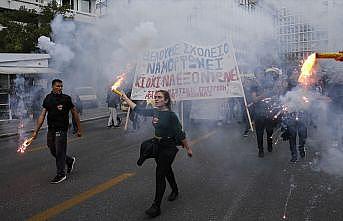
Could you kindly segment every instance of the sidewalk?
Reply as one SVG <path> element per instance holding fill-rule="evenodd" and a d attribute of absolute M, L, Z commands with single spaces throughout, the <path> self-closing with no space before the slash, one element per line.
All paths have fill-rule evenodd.
<path fill-rule="evenodd" d="M 99 108 L 85 109 L 84 108 L 83 113 L 81 116 L 81 122 L 83 122 L 108 117 L 108 108 L 106 107 L 97 107 Z M 18 129 L 19 124 L 19 120 L 11 120 L 7 121 L 0 121 L 0 138 L 12 136 L 14 136 L 18 134 L 20 129 Z M 26 120 L 25 119 L 24 126 L 23 132 L 24 131 L 28 132 L 33 130 L 35 126 L 36 122 L 30 119 Z M 42 127 L 43 128 L 47 127 L 46 123 L 47 121 L 46 118 Z M 127 113 L 121 112 L 117 113 L 121 116 L 122 116 Z"/>

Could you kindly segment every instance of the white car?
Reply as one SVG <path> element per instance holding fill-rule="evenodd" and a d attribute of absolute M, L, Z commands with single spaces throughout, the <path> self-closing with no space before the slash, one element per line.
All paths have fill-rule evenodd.
<path fill-rule="evenodd" d="M 97 107 L 98 105 L 98 100 L 95 89 L 92 87 L 76 87 L 75 90 L 81 101 L 83 106 L 93 106 Z"/>

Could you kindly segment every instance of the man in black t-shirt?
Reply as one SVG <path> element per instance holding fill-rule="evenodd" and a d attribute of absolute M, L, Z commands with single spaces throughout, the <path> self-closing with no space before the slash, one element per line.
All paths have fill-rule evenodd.
<path fill-rule="evenodd" d="M 52 89 L 51 93 L 46 96 L 43 102 L 43 108 L 39 117 L 37 121 L 37 125 L 33 133 L 32 137 L 35 139 L 37 136 L 38 132 L 42 125 L 47 114 L 48 131 L 47 136 L 47 145 L 50 150 L 52 155 L 56 158 L 57 174 L 55 178 L 50 183 L 60 183 L 66 179 L 65 169 L 65 165 L 67 165 L 67 173 L 70 173 L 73 169 L 75 161 L 75 157 L 70 157 L 66 155 L 67 145 L 67 133 L 69 125 L 69 112 L 70 110 L 76 122 L 78 130 L 76 132 L 79 137 L 82 135 L 81 132 L 80 121 L 79 116 L 70 96 L 63 94 L 62 91 L 63 85 L 61 80 L 57 79 L 52 81 Z"/>

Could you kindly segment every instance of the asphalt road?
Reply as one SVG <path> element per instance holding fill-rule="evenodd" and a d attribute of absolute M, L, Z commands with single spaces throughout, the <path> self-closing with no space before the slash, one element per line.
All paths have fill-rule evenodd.
<path fill-rule="evenodd" d="M 174 170 L 180 191 L 179 199 L 170 203 L 165 198 L 161 205 L 162 214 L 153 220 L 184 221 L 219 220 L 246 221 L 267 220 L 339 221 L 343 220 L 343 192 L 342 179 L 313 169 L 314 152 L 310 148 L 305 159 L 294 164 L 289 162 L 290 156 L 287 143 L 281 143 L 276 146 L 273 153 L 266 153 L 263 159 L 257 157 L 257 151 L 253 134 L 243 139 L 237 125 L 219 127 L 206 124 L 190 127 L 188 135 L 192 143 L 194 156 L 190 159 L 181 148 L 174 162 Z M 84 136 L 80 138 L 69 136 L 68 153 L 77 157 L 75 169 L 65 182 L 58 184 L 48 183 L 55 176 L 55 162 L 45 145 L 45 133 L 41 132 L 39 137 L 25 154 L 16 154 L 17 138 L 13 137 L 0 139 L 0 214 L 1 220 L 124 220 L 151 220 L 143 213 L 152 203 L 155 186 L 155 165 L 153 160 L 147 160 L 141 168 L 136 165 L 140 143 L 151 136 L 150 122 L 146 122 L 138 133 L 126 133 L 121 129 L 109 129 L 105 127 L 106 118 L 83 123 Z M 171 192 L 168 185 L 165 196 Z"/>

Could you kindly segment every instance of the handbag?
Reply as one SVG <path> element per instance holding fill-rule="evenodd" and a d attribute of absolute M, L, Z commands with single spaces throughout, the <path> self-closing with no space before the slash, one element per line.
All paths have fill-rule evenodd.
<path fill-rule="evenodd" d="M 140 150 L 140 154 L 139 158 L 137 162 L 137 165 L 140 166 L 143 164 L 146 159 L 153 158 L 157 158 L 158 154 L 158 140 L 155 138 L 150 138 L 152 139 L 145 140 L 141 145 Z"/>

